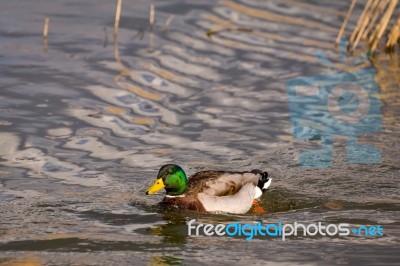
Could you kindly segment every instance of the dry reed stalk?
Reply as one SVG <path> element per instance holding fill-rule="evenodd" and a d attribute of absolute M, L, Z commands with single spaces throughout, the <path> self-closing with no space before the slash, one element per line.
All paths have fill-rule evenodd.
<path fill-rule="evenodd" d="M 122 62 L 120 56 L 119 51 L 118 34 L 120 18 L 121 14 L 122 4 L 122 0 L 118 0 L 116 10 L 115 20 L 114 29 L 114 55 L 117 62 L 121 67 L 121 73 L 123 73 L 125 69 L 125 67 Z"/>
<path fill-rule="evenodd" d="M 354 50 L 358 43 L 366 26 L 367 26 L 368 22 L 367 17 L 368 19 L 368 13 L 371 7 L 374 0 L 368 0 L 368 1 L 362 13 L 354 30 L 349 40 L 349 46 L 348 48 L 351 52 L 354 51 Z M 350 44 L 354 44 L 353 45 L 350 49 Z"/>
<path fill-rule="evenodd" d="M 48 38 L 49 27 L 49 23 L 50 21 L 49 17 L 45 17 L 43 29 L 43 38 L 46 39 Z"/>
<path fill-rule="evenodd" d="M 47 53 L 48 49 L 48 39 L 49 25 L 50 21 L 49 17 L 45 17 L 43 28 L 43 48 L 45 53 Z"/>
<path fill-rule="evenodd" d="M 153 32 L 154 28 L 154 18 L 155 14 L 154 3 L 151 3 L 150 7 L 149 22 L 150 27 L 150 31 Z"/>
<path fill-rule="evenodd" d="M 386 11 L 382 18 L 373 34 L 371 36 L 368 42 L 369 42 L 370 47 L 371 51 L 374 51 L 379 43 L 380 40 L 388 25 L 398 2 L 398 0 L 392 0 L 389 5 L 389 6 Z"/>
<path fill-rule="evenodd" d="M 368 0 L 349 39 L 348 48 L 348 52 L 354 52 L 361 41 L 366 40 L 368 44 L 370 51 L 374 52 L 378 46 L 390 23 L 399 0 Z M 399 18 L 398 18 L 392 27 L 388 35 L 388 39 L 386 43 L 386 48 L 390 49 L 395 45 L 399 38 L 400 25 Z M 336 46 L 337 46 L 344 32 L 357 0 L 353 0 L 339 32 L 335 42 Z"/>
<path fill-rule="evenodd" d="M 375 26 L 378 19 L 380 17 L 387 6 L 389 2 L 389 0 L 382 0 L 380 1 L 375 1 L 379 4 L 378 5 L 375 10 L 371 16 L 372 18 L 369 23 L 367 27 L 362 36 L 362 40 L 366 40 L 368 36 L 371 32 L 374 27 Z"/>
<path fill-rule="evenodd" d="M 389 36 L 388 40 L 386 44 L 386 47 L 389 49 L 393 48 L 395 46 L 396 42 L 400 40 L 400 16 L 399 16 L 396 21 L 396 22 L 392 28 L 389 34 Z"/>
<path fill-rule="evenodd" d="M 352 0 L 352 2 L 349 9 L 344 21 L 339 32 L 335 42 L 335 45 L 338 46 L 338 45 L 346 27 L 349 19 L 352 13 L 356 3 L 357 3 L 357 0 Z"/>
<path fill-rule="evenodd" d="M 114 29 L 114 36 L 115 38 L 118 34 L 119 25 L 121 13 L 122 5 L 122 0 L 118 0 L 116 10 L 115 20 Z"/>

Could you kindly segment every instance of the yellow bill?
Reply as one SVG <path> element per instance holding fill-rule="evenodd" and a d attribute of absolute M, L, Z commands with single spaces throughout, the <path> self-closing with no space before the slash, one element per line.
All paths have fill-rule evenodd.
<path fill-rule="evenodd" d="M 158 178 L 160 179 L 156 179 L 156 180 L 152 186 L 150 186 L 146 192 L 147 195 L 155 194 L 156 193 L 161 190 L 161 189 L 165 187 L 164 183 L 163 182 L 162 178 Z"/>

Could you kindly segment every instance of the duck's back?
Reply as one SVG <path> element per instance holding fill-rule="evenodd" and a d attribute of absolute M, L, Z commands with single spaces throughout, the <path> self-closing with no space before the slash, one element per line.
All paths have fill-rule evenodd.
<path fill-rule="evenodd" d="M 204 193 L 214 196 L 224 196 L 233 195 L 237 193 L 244 185 L 249 183 L 256 186 L 258 182 L 260 177 L 259 173 L 262 172 L 259 170 L 254 170 L 250 172 L 236 172 L 214 171 L 205 171 L 199 172 L 190 177 L 188 184 L 187 193 L 193 194 Z"/>

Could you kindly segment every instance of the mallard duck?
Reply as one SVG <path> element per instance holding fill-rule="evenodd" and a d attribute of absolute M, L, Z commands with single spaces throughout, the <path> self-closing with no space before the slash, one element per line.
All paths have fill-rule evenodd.
<path fill-rule="evenodd" d="M 188 180 L 184 171 L 180 166 L 172 164 L 168 164 L 161 167 L 154 183 L 146 192 L 147 195 L 155 194 L 164 188 L 166 191 L 166 195 L 161 203 L 183 209 L 196 210 L 202 212 L 222 212 L 240 214 L 248 212 L 252 206 L 254 199 L 259 198 L 262 194 L 270 185 L 272 179 L 268 177 L 268 173 L 260 170 L 253 170 L 249 172 L 202 171 L 191 176 Z"/>

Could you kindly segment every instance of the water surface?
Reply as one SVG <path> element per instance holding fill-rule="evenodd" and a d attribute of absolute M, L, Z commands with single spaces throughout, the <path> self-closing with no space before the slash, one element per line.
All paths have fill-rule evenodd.
<path fill-rule="evenodd" d="M 344 57 L 333 43 L 348 5 L 347 1 L 236 1 L 157 1 L 154 33 L 149 32 L 149 1 L 124 1 L 117 41 L 113 37 L 115 1 L 2 1 L 0 12 L 0 190 L 0 263 L 25 262 L 34 265 L 125 265 L 229 264 L 280 265 L 396 265 L 400 259 L 398 251 L 400 231 L 399 162 L 400 137 L 399 77 L 398 57 L 376 56 L 373 62 L 359 58 L 360 54 Z M 379 131 L 357 135 L 357 142 L 375 146 L 380 152 L 379 164 L 350 164 L 347 160 L 347 139 L 341 135 L 333 138 L 332 168 L 302 168 L 298 154 L 321 144 L 319 138 L 306 142 L 292 138 L 291 117 L 286 85 L 290 79 L 359 71 L 374 69 L 368 77 L 378 85 L 381 122 Z M 160 166 L 172 162 L 181 165 L 189 175 L 201 170 L 210 169 L 243 171 L 258 168 L 268 171 L 274 180 L 269 192 L 262 197 L 262 206 L 269 211 L 265 215 L 217 215 L 180 211 L 166 211 L 154 206 L 163 196 L 145 197 L 144 191 L 154 178 Z M 248 241 L 241 237 L 188 237 L 185 222 L 192 219 L 215 224 L 233 222 L 299 222 L 348 223 L 352 225 L 382 225 L 385 236 L 376 238 L 360 237 L 297 237 L 284 241 L 274 238 L 258 238 Z M 51 19 L 47 44 L 42 37 L 43 20 L 47 16 Z"/>

